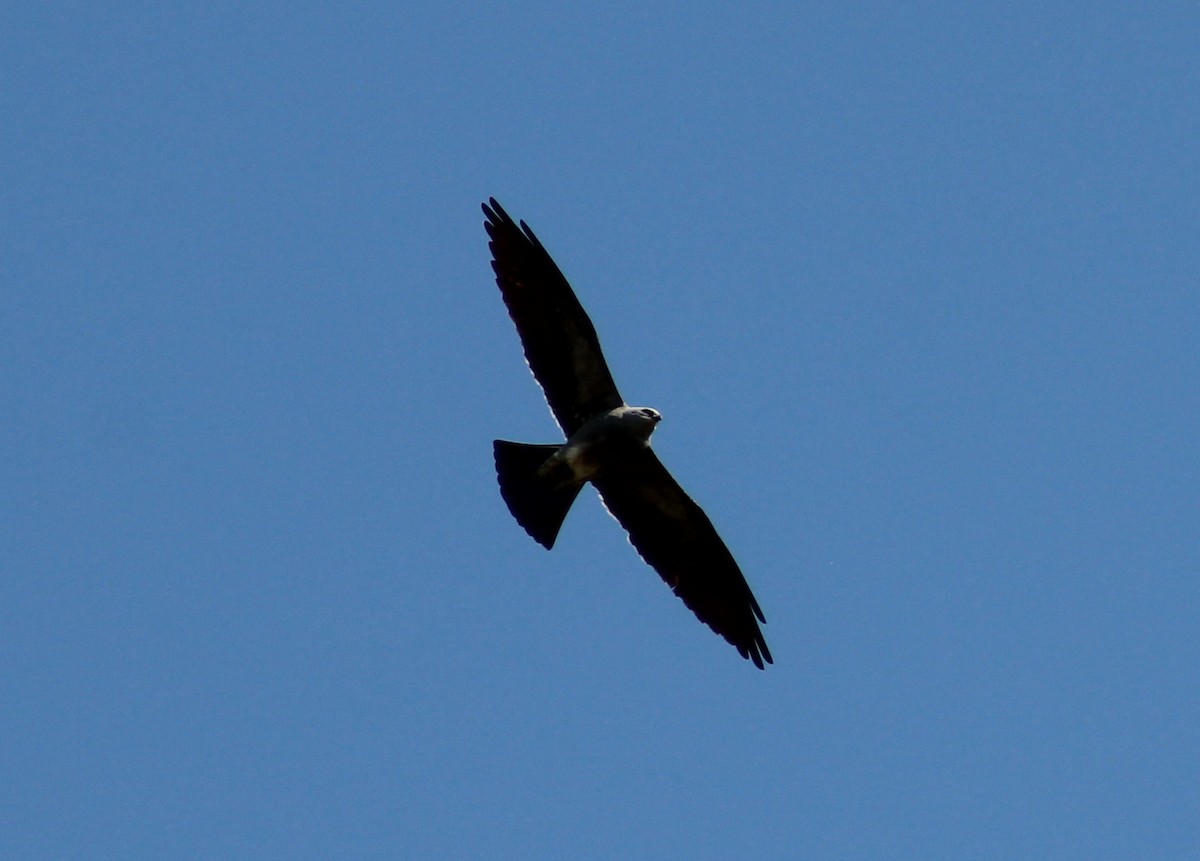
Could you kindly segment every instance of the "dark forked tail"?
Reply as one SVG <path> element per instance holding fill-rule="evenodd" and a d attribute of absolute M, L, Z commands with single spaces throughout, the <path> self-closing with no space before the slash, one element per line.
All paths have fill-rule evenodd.
<path fill-rule="evenodd" d="M 578 484 L 558 485 L 553 480 L 538 475 L 538 470 L 559 447 L 558 445 L 537 445 L 494 440 L 495 465 L 501 494 L 513 516 L 531 537 L 548 549 L 552 548 L 562 524 L 582 485 Z"/>

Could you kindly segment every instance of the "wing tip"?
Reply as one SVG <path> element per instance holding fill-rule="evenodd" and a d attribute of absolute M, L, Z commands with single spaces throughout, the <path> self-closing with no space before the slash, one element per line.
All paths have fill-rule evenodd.
<path fill-rule="evenodd" d="M 488 227 L 490 234 L 492 226 L 511 225 L 515 228 L 515 223 L 511 217 L 497 200 L 495 197 L 489 197 L 487 202 L 481 204 L 482 211 L 487 219 L 485 226 Z"/>
<path fill-rule="evenodd" d="M 516 221 L 505 210 L 495 197 L 489 197 L 487 202 L 480 204 L 486 219 L 484 226 L 490 237 L 495 238 L 495 231 L 501 228 L 512 230 L 518 237 L 522 238 L 536 249 L 545 252 L 544 248 L 535 234 L 524 220 Z"/>
<path fill-rule="evenodd" d="M 760 670 L 765 670 L 765 664 L 774 664 L 774 660 L 760 631 L 759 630 L 748 645 L 733 643 L 742 657 L 750 661 Z"/>
<path fill-rule="evenodd" d="M 755 661 L 756 666 L 761 670 L 766 669 L 761 661 L 765 661 L 766 664 L 774 664 L 773 657 L 760 633 L 756 653 L 760 656 L 760 660 Z"/>

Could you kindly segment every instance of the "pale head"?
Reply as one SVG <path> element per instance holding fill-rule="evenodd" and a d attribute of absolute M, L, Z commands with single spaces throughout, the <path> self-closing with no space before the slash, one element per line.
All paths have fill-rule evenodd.
<path fill-rule="evenodd" d="M 623 406 L 614 411 L 619 421 L 624 425 L 628 427 L 638 436 L 644 439 L 648 439 L 656 426 L 662 419 L 661 414 L 653 408 L 645 407 Z"/>

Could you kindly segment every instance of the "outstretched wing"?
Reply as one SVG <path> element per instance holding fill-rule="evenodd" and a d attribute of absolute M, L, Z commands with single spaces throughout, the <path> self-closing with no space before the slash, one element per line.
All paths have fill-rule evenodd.
<path fill-rule="evenodd" d="M 607 508 L 628 532 L 631 543 L 698 618 L 738 649 L 739 653 L 760 668 L 773 661 L 758 623 L 766 620 L 740 569 L 705 513 L 682 489 L 648 446 L 638 446 L 635 451 L 623 450 L 592 479 Z"/>
<path fill-rule="evenodd" d="M 521 339 L 527 361 L 564 433 L 569 437 L 590 418 L 624 404 L 604 359 L 595 329 L 564 276 L 529 227 L 522 221 L 518 226 L 493 197 L 483 207 L 498 286 Z"/>

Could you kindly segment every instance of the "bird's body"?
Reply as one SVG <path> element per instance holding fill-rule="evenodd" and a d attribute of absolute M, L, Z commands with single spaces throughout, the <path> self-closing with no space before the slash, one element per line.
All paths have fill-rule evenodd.
<path fill-rule="evenodd" d="M 691 610 L 760 668 L 773 661 L 758 624 L 766 621 L 738 566 L 702 509 L 680 488 L 650 448 L 650 437 L 662 416 L 652 408 L 627 406 L 613 382 L 592 324 L 556 265 L 524 221 L 518 226 L 493 198 L 483 206 L 498 286 L 520 336 L 529 365 L 567 439 L 561 444 L 536 445 L 495 440 L 494 453 L 501 494 L 514 517 L 535 540 L 550 550 L 566 515 L 584 483 L 594 484 L 608 510 L 626 528 L 631 543 Z"/>
<path fill-rule="evenodd" d="M 540 475 L 553 478 L 557 475 L 565 479 L 563 469 L 569 470 L 570 480 L 580 483 L 590 480 L 602 471 L 606 461 L 623 455 L 628 446 L 648 446 L 650 435 L 662 416 L 652 408 L 623 406 L 593 417 L 558 449 L 539 470 Z"/>

